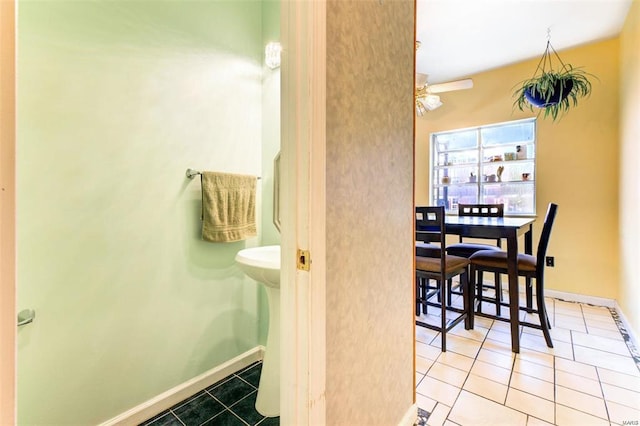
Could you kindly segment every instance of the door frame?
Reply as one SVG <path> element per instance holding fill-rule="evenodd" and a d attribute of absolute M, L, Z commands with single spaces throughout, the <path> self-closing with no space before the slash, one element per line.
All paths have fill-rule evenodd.
<path fill-rule="evenodd" d="M 282 133 L 282 235 L 281 334 L 282 338 L 281 367 L 281 423 L 287 425 L 326 424 L 325 378 L 326 374 L 326 307 L 325 302 L 326 254 L 326 178 L 326 0 L 304 1 L 285 1 L 281 6 L 282 75 L 281 125 Z M 308 250 L 310 254 L 310 267 L 308 271 L 297 269 L 297 249 Z"/>
<path fill-rule="evenodd" d="M 0 173 L 0 424 L 12 425 L 16 423 L 16 340 L 17 332 L 16 301 L 15 210 L 15 113 L 15 0 L 0 0 Z"/>

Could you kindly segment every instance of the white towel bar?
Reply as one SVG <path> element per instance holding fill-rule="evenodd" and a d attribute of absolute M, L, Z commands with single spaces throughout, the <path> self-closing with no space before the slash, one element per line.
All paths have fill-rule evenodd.
<path fill-rule="evenodd" d="M 203 173 L 199 171 L 189 168 L 186 171 L 186 177 L 190 179 L 193 179 L 196 175 L 200 175 Z M 262 178 L 258 176 L 257 178 L 258 180 Z"/>

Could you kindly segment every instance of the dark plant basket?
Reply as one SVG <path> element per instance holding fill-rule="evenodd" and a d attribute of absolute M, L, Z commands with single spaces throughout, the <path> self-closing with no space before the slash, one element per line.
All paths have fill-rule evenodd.
<path fill-rule="evenodd" d="M 547 92 L 547 95 L 539 91 L 537 91 L 535 86 L 530 86 L 524 89 L 524 96 L 529 103 L 535 107 L 540 108 L 544 108 L 556 105 L 568 97 L 574 86 L 574 81 L 571 79 L 561 79 L 554 84 L 553 89 Z"/>
<path fill-rule="evenodd" d="M 547 47 L 532 78 L 525 80 L 518 84 L 518 88 L 513 93 L 515 100 L 513 105 L 522 111 L 526 109 L 533 111 L 537 107 L 544 117 L 550 116 L 554 121 L 572 107 L 577 106 L 578 99 L 590 95 L 592 86 L 587 76 L 593 76 L 580 68 L 574 68 L 569 64 L 564 64 L 548 41 Z M 551 52 L 553 52 L 562 66 L 558 70 L 554 70 L 551 63 Z"/>

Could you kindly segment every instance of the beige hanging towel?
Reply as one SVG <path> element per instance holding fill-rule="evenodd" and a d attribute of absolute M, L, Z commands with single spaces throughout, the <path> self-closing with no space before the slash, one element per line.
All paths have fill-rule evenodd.
<path fill-rule="evenodd" d="M 255 203 L 256 197 L 256 185 L 257 177 L 253 176 L 210 172 L 202 172 L 201 176 L 202 188 L 202 217 L 203 221 L 202 234 L 204 240 L 212 242 L 230 242 L 243 240 L 249 237 L 256 236 Z"/>

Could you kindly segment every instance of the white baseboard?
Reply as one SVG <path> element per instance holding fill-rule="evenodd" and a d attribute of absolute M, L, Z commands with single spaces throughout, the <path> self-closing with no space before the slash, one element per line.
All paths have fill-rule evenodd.
<path fill-rule="evenodd" d="M 405 414 L 398 425 L 399 426 L 410 426 L 414 425 L 417 419 L 417 404 L 414 403 Z"/>
<path fill-rule="evenodd" d="M 545 289 L 544 292 L 546 297 L 561 299 L 567 301 L 584 303 L 592 305 L 613 308 L 615 307 L 616 301 L 612 299 L 605 298 L 565 292 L 547 289 Z"/>
<path fill-rule="evenodd" d="M 137 425 L 147 420 L 182 401 L 192 395 L 228 376 L 262 359 L 264 355 L 265 346 L 258 346 L 252 349 L 177 386 L 101 424 L 101 426 L 124 425 Z"/>

